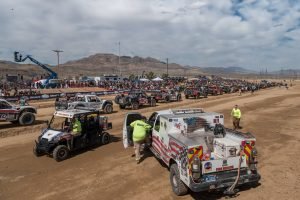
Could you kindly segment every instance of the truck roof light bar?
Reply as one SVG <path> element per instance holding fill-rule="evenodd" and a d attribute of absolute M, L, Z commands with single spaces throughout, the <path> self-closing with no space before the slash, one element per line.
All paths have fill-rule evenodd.
<path fill-rule="evenodd" d="M 171 110 L 174 115 L 183 114 L 187 114 L 200 113 L 204 113 L 204 110 L 201 108 L 196 108 L 192 109 L 175 109 Z"/>

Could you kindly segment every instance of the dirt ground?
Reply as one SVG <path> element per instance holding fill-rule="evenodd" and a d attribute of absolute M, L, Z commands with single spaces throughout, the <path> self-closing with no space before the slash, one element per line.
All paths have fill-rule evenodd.
<path fill-rule="evenodd" d="M 24 127 L 15 127 L 7 123 L 0 123 L 0 200 L 15 200 L 78 199 L 87 199 L 92 200 L 105 199 L 177 199 L 181 200 L 190 199 L 227 199 L 223 194 L 214 192 L 191 193 L 182 197 L 178 197 L 173 194 L 169 180 L 169 170 L 161 164 L 150 154 L 138 165 L 132 156 L 133 149 L 124 150 L 121 140 L 122 123 L 125 113 L 131 110 L 120 110 L 115 106 L 116 112 L 108 116 L 113 123 L 113 129 L 109 131 L 113 136 L 113 140 L 110 144 L 76 154 L 69 159 L 59 163 L 46 156 L 36 158 L 32 152 L 34 141 L 43 127 L 54 111 L 52 100 L 39 103 L 33 102 L 39 108 L 36 125 Z M 259 154 L 259 171 L 262 177 L 260 185 L 254 188 L 242 188 L 235 199 L 299 199 L 300 191 L 300 172 L 298 168 L 300 164 L 299 156 L 300 148 L 300 82 L 295 86 L 289 89 L 277 88 L 262 90 L 252 94 L 244 94 L 240 97 L 236 94 L 229 94 L 197 100 L 190 99 L 171 103 L 161 103 L 154 108 L 145 108 L 138 110 L 148 117 L 155 110 L 180 107 L 201 107 L 208 111 L 220 112 L 225 114 L 225 125 L 231 128 L 230 112 L 234 104 L 239 104 L 242 112 L 242 121 L 243 131 L 249 131 L 257 137 L 257 147 Z"/>

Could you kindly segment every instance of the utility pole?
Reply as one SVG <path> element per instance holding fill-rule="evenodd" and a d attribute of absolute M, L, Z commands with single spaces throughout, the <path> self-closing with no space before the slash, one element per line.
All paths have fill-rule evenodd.
<path fill-rule="evenodd" d="M 169 77 L 168 74 L 168 58 L 166 59 L 167 63 L 167 77 Z"/>
<path fill-rule="evenodd" d="M 120 42 L 118 43 L 119 47 L 119 56 L 118 61 L 119 73 L 120 77 L 122 75 L 121 72 L 120 59 Z"/>
<path fill-rule="evenodd" d="M 63 76 L 62 72 L 60 75 L 59 61 L 59 56 L 61 52 L 64 52 L 61 50 L 52 50 L 52 51 L 57 53 L 57 61 L 58 65 L 57 63 L 58 71 L 58 77 L 61 75 L 62 78 Z"/>

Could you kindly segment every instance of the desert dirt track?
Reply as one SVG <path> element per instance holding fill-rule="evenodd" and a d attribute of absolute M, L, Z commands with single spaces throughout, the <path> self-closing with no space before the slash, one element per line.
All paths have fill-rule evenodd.
<path fill-rule="evenodd" d="M 77 154 L 69 159 L 59 163 L 46 156 L 36 158 L 32 152 L 32 148 L 41 128 L 45 127 L 44 121 L 49 119 L 54 110 L 52 100 L 41 103 L 32 103 L 40 107 L 36 125 L 25 127 L 14 127 L 6 122 L 0 124 L 0 178 L 0 200 L 33 200 L 56 199 L 64 200 L 73 199 L 105 199 L 178 199 L 182 200 L 189 199 L 226 199 L 221 193 L 204 192 L 200 193 L 192 193 L 182 197 L 178 197 L 173 194 L 169 180 L 169 171 L 151 155 L 148 155 L 138 166 L 132 156 L 133 149 L 124 150 L 120 140 L 124 115 L 129 110 L 121 111 L 115 106 L 116 113 L 108 115 L 113 124 L 113 129 L 109 131 L 114 137 L 111 144 L 103 146 Z M 154 108 L 145 108 L 138 110 L 148 117 L 155 110 L 179 107 L 201 107 L 208 111 L 220 112 L 225 114 L 225 125 L 231 128 L 230 112 L 234 104 L 239 104 L 242 112 L 242 121 L 243 131 L 250 131 L 256 136 L 257 142 L 256 146 L 259 153 L 259 172 L 262 177 L 261 184 L 255 188 L 242 188 L 235 199 L 299 199 L 300 193 L 300 158 L 299 154 L 300 150 L 300 82 L 287 91 L 284 87 L 262 90 L 252 94 L 244 94 L 240 97 L 236 94 L 225 95 L 197 100 L 190 99 L 167 104 L 161 103 Z"/>

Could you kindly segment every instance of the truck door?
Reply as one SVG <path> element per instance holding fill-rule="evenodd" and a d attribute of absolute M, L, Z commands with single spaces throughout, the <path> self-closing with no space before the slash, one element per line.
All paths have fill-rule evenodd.
<path fill-rule="evenodd" d="M 100 108 L 99 106 L 100 104 L 100 99 L 96 96 L 91 96 L 90 100 L 91 99 L 90 105 L 92 109 L 93 108 L 97 110 L 101 109 Z"/>
<path fill-rule="evenodd" d="M 140 113 L 135 112 L 131 112 L 126 115 L 125 118 L 123 125 L 123 142 L 124 148 L 126 148 L 130 146 L 133 146 L 133 140 L 132 138 L 133 130 L 130 126 L 130 124 L 136 120 L 140 120 L 142 116 Z"/>
<path fill-rule="evenodd" d="M 4 101 L 0 101 L 0 118 L 1 122 L 3 119 L 3 121 L 8 119 L 9 112 L 10 113 L 14 113 L 18 112 L 16 110 L 12 110 L 12 106 L 8 104 L 8 103 Z"/>
<path fill-rule="evenodd" d="M 156 119 L 154 123 L 152 134 L 152 145 L 154 148 L 160 155 L 163 161 L 167 163 L 168 165 L 169 158 L 168 145 L 169 139 L 167 134 L 166 131 L 167 122 L 158 115 L 157 115 Z"/>

